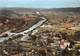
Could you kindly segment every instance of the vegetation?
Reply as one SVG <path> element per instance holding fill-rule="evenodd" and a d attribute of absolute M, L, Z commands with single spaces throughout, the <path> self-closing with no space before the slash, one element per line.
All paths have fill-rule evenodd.
<path fill-rule="evenodd" d="M 44 17 L 46 17 L 48 21 L 41 26 L 34 30 L 38 30 L 36 31 L 38 32 L 34 33 L 34 31 L 28 33 L 24 35 L 20 34 L 18 35 L 14 35 L 8 36 L 7 34 L 8 39 L 7 39 L 1 43 L 0 44 L 0 55 L 5 56 L 65 56 L 65 55 L 67 56 L 80 56 L 80 22 L 79 17 L 80 19 L 80 15 L 79 13 L 75 11 L 75 14 L 74 12 L 69 10 L 70 11 L 62 11 L 64 10 L 58 11 L 59 10 L 55 11 L 54 9 L 54 12 L 51 8 L 51 10 L 47 11 L 49 10 L 44 10 L 46 11 L 42 10 L 40 11 L 41 13 L 41 15 L 37 15 L 37 18 L 36 17 L 34 21 L 30 20 L 28 26 L 26 22 L 25 24 L 27 18 L 25 17 L 27 16 L 29 16 L 27 13 L 26 16 L 22 15 L 24 14 L 20 15 L 19 16 L 19 12 L 17 13 L 13 12 L 15 11 L 9 10 L 2 10 L 0 13 L 0 31 L 1 33 L 6 31 L 9 30 L 18 32 L 22 30 L 21 29 L 25 30 L 28 27 L 32 26 L 32 25 L 37 23 L 40 19 L 38 19 L 38 17 L 46 16 Z M 65 49 L 63 50 L 65 51 L 62 50 L 60 46 L 61 44 L 61 40 L 63 40 L 63 39 L 67 42 L 71 43 L 70 44 L 69 46 L 67 45 Z M 22 41 L 21 39 L 24 38 L 26 39 Z M 31 15 L 33 14 L 29 14 Z M 32 34 L 33 32 L 34 34 Z M 5 36 L 4 34 L 3 36 Z M 64 55 L 62 54 L 66 54 Z"/>

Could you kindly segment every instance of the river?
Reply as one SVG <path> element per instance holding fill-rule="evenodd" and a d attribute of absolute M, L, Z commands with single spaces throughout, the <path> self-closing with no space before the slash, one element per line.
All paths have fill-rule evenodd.
<path fill-rule="evenodd" d="M 27 36 L 25 35 L 28 34 L 28 32 L 33 31 L 35 31 L 33 30 L 40 26 L 45 22 L 48 20 L 44 17 L 39 17 L 42 19 L 37 23 L 33 25 L 33 26 L 26 30 L 22 32 L 16 33 L 9 33 L 7 34 L 11 37 L 5 37 L 7 38 L 4 37 L 0 38 L 0 42 L 4 42 L 2 41 L 7 40 L 10 38 L 12 37 L 10 36 L 21 34 L 24 36 L 20 39 L 22 40 L 26 39 L 23 37 Z M 26 33 L 27 34 L 25 34 L 25 33 Z"/>

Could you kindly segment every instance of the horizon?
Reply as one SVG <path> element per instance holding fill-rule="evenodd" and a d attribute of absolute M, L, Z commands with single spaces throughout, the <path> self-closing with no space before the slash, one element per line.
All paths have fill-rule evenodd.
<path fill-rule="evenodd" d="M 0 7 L 0 9 L 6 9 L 10 8 L 14 9 L 15 8 L 19 8 L 30 9 L 62 9 L 73 8 L 80 8 L 80 7 L 66 7 L 54 8 L 37 8 L 25 7 Z"/>
<path fill-rule="evenodd" d="M 0 8 L 12 8 L 16 7 L 17 9 L 17 7 L 22 8 L 71 8 L 80 7 L 80 0 L 0 0 Z"/>

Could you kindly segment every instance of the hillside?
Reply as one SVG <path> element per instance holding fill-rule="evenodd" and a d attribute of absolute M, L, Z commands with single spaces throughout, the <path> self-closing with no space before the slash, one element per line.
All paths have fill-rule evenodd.
<path fill-rule="evenodd" d="M 40 20 L 36 20 L 36 19 L 37 18 L 33 19 L 28 20 L 31 22 L 27 23 L 29 22 L 25 20 L 28 18 L 23 17 L 24 14 L 28 14 L 32 15 L 30 14 L 35 14 L 36 11 L 39 11 L 41 15 L 45 16 L 48 20 L 48 22 L 52 24 L 56 24 L 60 25 L 62 23 L 63 25 L 63 22 L 69 21 L 67 22 L 72 21 L 70 22 L 76 25 L 79 25 L 80 22 L 79 17 L 80 19 L 80 15 L 79 11 L 80 13 L 80 8 L 79 7 L 77 8 L 53 8 L 49 9 L 35 8 L 0 8 L 0 31 L 1 33 L 6 31 L 9 30 L 16 32 L 23 31 L 21 29 L 25 30 L 26 28 L 24 27 L 27 27 L 27 29 L 33 25 L 35 23 L 39 21 Z"/>
<path fill-rule="evenodd" d="M 4 9 L 11 10 L 18 12 L 29 12 L 40 11 L 40 12 L 43 11 L 41 12 L 46 11 L 44 12 L 49 11 L 56 11 L 69 12 L 80 12 L 80 7 L 70 8 L 48 8 L 50 9 L 42 8 L 25 8 L 17 7 L 19 8 L 13 7 L 11 8 L 0 8 L 0 10 Z"/>

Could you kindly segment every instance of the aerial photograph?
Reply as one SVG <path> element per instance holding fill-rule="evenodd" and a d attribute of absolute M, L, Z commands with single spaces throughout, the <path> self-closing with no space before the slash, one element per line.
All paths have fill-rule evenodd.
<path fill-rule="evenodd" d="M 0 0 L 0 56 L 80 56 L 80 0 Z"/>

